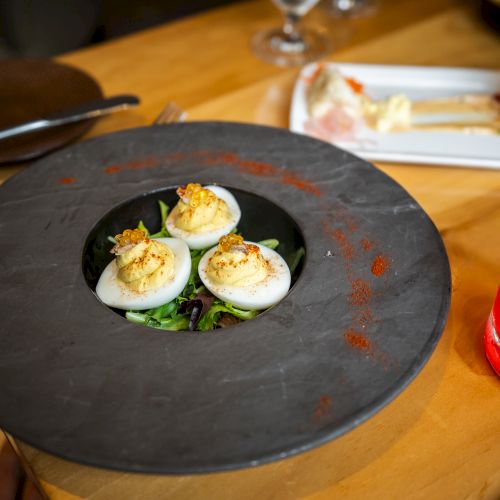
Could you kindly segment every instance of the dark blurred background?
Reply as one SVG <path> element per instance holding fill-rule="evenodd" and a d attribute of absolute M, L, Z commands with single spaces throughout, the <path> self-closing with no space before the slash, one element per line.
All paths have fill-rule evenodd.
<path fill-rule="evenodd" d="M 0 0 L 0 58 L 16 56 L 50 57 L 88 45 L 115 38 L 168 21 L 230 3 L 237 0 L 55 0 Z"/>
<path fill-rule="evenodd" d="M 80 48 L 88 45 L 105 41 L 172 20 L 241 0 L 0 0 L 0 59 L 11 57 L 49 57 Z M 471 0 L 481 11 L 481 17 L 493 28 L 500 32 L 500 0 Z M 333 0 L 322 0 L 325 4 Z"/>

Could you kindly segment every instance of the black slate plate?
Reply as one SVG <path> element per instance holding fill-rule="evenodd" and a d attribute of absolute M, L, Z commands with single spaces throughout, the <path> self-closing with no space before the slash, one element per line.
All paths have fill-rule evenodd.
<path fill-rule="evenodd" d="M 53 113 L 59 112 L 103 97 L 100 86 L 90 75 L 76 68 L 44 59 L 9 59 L 0 62 L 0 129 L 11 127 L 32 120 L 43 118 Z M 0 163 L 24 161 L 36 158 L 63 146 L 84 134 L 95 123 L 93 119 L 13 137 L 0 141 Z"/>
<path fill-rule="evenodd" d="M 0 256 L 0 293 L 2 317 L 0 339 L 0 427 L 36 447 L 76 461 L 123 470 L 169 473 L 191 473 L 245 467 L 292 455 L 321 444 L 355 427 L 389 402 L 415 377 L 434 349 L 446 320 L 450 296 L 450 272 L 442 240 L 428 216 L 400 186 L 367 162 L 323 142 L 271 128 L 227 123 L 191 123 L 131 130 L 83 142 L 38 162 L 35 168 L 12 177 L 0 190 L 1 251 Z M 295 220 L 305 240 L 307 253 L 302 273 L 291 292 L 280 304 L 253 320 L 231 328 L 206 334 L 162 332 L 133 325 L 100 303 L 87 284 L 81 267 L 86 239 L 100 219 L 113 208 L 141 194 L 191 181 L 215 182 L 258 195 L 283 208 Z M 257 228 L 267 220 L 266 210 L 255 210 L 251 221 L 241 222 Z"/>

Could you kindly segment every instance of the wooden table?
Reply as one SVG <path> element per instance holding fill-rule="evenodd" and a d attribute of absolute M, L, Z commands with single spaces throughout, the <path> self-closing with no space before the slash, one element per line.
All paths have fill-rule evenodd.
<path fill-rule="evenodd" d="M 377 164 L 418 200 L 439 228 L 449 254 L 453 277 L 452 307 L 444 335 L 430 361 L 413 383 L 385 409 L 347 435 L 308 453 L 257 468 L 209 475 L 173 477 L 146 476 L 100 470 L 60 460 L 20 443 L 21 448 L 52 499 L 92 498 L 261 499 L 279 498 L 342 499 L 442 498 L 451 499 L 500 499 L 500 382 L 485 359 L 481 341 L 485 322 L 500 280 L 500 171 L 439 167 Z M 190 120 L 219 119 L 287 126 L 291 91 L 298 70 L 277 68 L 257 60 L 250 51 L 249 40 L 255 30 L 279 22 L 279 15 L 269 1 L 243 2 L 60 57 L 60 61 L 85 69 L 101 83 L 106 94 L 132 92 L 140 95 L 143 103 L 139 109 L 102 119 L 87 136 L 148 124 L 171 98 L 188 111 Z M 321 22 L 330 32 L 337 48 L 328 59 L 342 62 L 461 66 L 499 69 L 500 45 L 498 36 L 483 25 L 466 0 L 379 0 L 376 16 L 352 20 L 331 19 L 319 8 L 309 16 L 309 22 Z M 0 175 L 2 181 L 23 167 L 2 168 Z"/>

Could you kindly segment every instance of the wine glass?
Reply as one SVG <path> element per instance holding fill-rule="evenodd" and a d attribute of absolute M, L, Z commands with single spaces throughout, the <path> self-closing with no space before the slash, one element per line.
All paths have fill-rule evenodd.
<path fill-rule="evenodd" d="M 252 47 L 254 52 L 259 58 L 280 66 L 297 66 L 320 58 L 330 52 L 330 39 L 319 29 L 300 27 L 301 18 L 320 0 L 271 0 L 284 14 L 284 22 L 283 27 L 257 33 L 252 39 Z"/>

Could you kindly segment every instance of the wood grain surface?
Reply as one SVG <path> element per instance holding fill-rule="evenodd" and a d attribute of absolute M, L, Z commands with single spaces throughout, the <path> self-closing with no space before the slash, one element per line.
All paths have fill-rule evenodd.
<path fill-rule="evenodd" d="M 131 498 L 178 499 L 333 499 L 500 499 L 500 381 L 487 363 L 482 346 L 483 329 L 500 279 L 500 171 L 444 167 L 377 164 L 415 197 L 435 222 L 444 240 L 450 259 L 453 278 L 452 306 L 447 326 L 433 357 L 413 383 L 385 409 L 348 434 L 317 449 L 286 460 L 251 469 L 207 475 L 161 477 L 106 471 L 64 461 L 19 443 L 50 498 L 58 500 Z M 252 54 L 248 43 L 254 31 L 280 22 L 279 14 L 269 1 L 252 1 L 239 3 L 64 56 L 59 60 L 86 70 L 100 82 L 106 94 L 137 93 L 143 101 L 138 109 L 102 119 L 86 137 L 151 123 L 167 101 L 174 100 L 186 110 L 191 120 L 219 119 L 241 121 L 287 127 L 291 92 L 298 70 L 277 68 L 259 61 Z M 342 62 L 470 67 L 500 69 L 500 38 L 481 22 L 474 7 L 464 0 L 378 0 L 375 15 L 354 20 L 329 18 L 322 3 L 305 21 L 320 24 L 330 33 L 336 47 L 327 60 Z M 0 169 L 1 182 L 24 166 L 14 166 Z"/>

